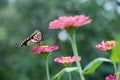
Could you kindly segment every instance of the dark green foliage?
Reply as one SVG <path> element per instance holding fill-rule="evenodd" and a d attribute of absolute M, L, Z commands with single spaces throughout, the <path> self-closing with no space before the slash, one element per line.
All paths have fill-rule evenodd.
<path fill-rule="evenodd" d="M 116 39 L 117 36 L 120 30 L 120 14 L 117 13 L 117 10 L 118 4 L 116 4 L 115 0 L 0 0 L 0 80 L 46 80 L 46 76 L 44 63 L 42 58 L 40 55 L 36 54 L 31 54 L 30 51 L 33 47 L 26 47 L 22 48 L 18 47 L 20 42 L 29 36 L 35 29 L 39 29 L 43 34 L 43 44 L 53 45 L 57 45 L 57 43 L 60 47 L 59 51 L 54 51 L 50 56 L 49 60 L 50 70 L 51 77 L 60 71 L 64 67 L 60 64 L 58 64 L 53 62 L 54 58 L 64 55 L 73 55 L 72 49 L 69 41 L 68 40 L 64 41 L 62 41 L 58 38 L 58 34 L 61 30 L 48 30 L 48 25 L 50 21 L 55 19 L 59 17 L 60 16 L 72 16 L 82 14 L 89 16 L 92 20 L 92 23 L 84 26 L 77 29 L 76 34 L 76 41 L 78 48 L 79 54 L 82 58 L 81 63 L 82 63 L 82 67 L 84 67 L 91 61 L 97 57 L 109 57 L 104 52 L 96 50 L 95 45 L 99 43 L 103 40 L 111 40 Z M 112 65 L 101 65 L 96 72 L 91 75 L 86 75 L 86 80 L 104 80 L 107 73 L 108 74 L 114 74 L 112 70 L 110 69 L 114 69 Z M 108 2 L 112 3 L 114 8 L 109 10 L 104 9 L 104 4 Z M 66 80 L 66 76 L 62 76 L 61 80 Z M 76 78 L 76 74 L 75 76 L 73 72 L 73 78 Z M 108 70 L 108 73 L 104 71 Z M 14 2 L 9 2 L 12 1 Z"/>

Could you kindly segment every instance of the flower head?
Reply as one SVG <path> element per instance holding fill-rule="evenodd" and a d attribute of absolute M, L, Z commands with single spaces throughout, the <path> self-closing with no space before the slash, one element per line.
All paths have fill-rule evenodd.
<path fill-rule="evenodd" d="M 106 50 L 111 50 L 116 44 L 117 43 L 113 40 L 109 41 L 105 41 L 107 42 L 102 41 L 101 44 L 96 45 L 96 48 L 99 50 L 108 51 Z"/>
<path fill-rule="evenodd" d="M 50 21 L 49 28 L 50 29 L 65 29 L 71 27 L 78 27 L 91 23 L 92 20 L 88 18 L 90 17 L 83 15 L 78 15 L 76 16 L 64 16 L 60 17 L 57 19 L 51 22 Z"/>
<path fill-rule="evenodd" d="M 65 67 L 67 64 L 67 66 L 72 64 L 72 63 L 76 61 L 76 57 L 74 56 L 70 57 L 72 56 L 67 56 L 69 57 L 62 57 L 58 58 L 60 57 L 54 59 L 55 62 L 65 64 Z M 79 55 L 78 58 L 79 62 L 81 59 L 81 57 Z"/>
<path fill-rule="evenodd" d="M 106 77 L 105 80 L 116 80 L 116 77 L 112 75 L 110 75 Z"/>
<path fill-rule="evenodd" d="M 56 46 L 39 46 L 41 47 L 37 47 L 30 51 L 33 53 L 48 53 L 52 51 L 56 50 L 60 47 Z"/>

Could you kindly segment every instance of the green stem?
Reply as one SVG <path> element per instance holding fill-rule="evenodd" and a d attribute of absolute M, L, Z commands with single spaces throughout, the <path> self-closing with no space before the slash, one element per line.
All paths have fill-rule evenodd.
<path fill-rule="evenodd" d="M 45 65 L 47 77 L 47 80 L 50 80 L 49 71 L 48 60 L 47 56 L 45 59 Z"/>
<path fill-rule="evenodd" d="M 116 80 L 119 80 L 119 75 L 117 71 L 118 71 L 117 68 L 117 64 L 115 63 L 113 63 L 114 68 L 116 77 Z"/>
<path fill-rule="evenodd" d="M 70 80 L 72 80 L 71 73 L 68 73 L 69 79 Z"/>
<path fill-rule="evenodd" d="M 114 68 L 115 72 L 116 74 L 117 72 L 117 67 L 116 63 L 113 63 Z"/>
<path fill-rule="evenodd" d="M 80 73 L 81 80 L 85 80 L 84 75 L 82 73 L 82 68 L 78 58 L 78 52 L 75 40 L 75 34 L 70 35 L 71 34 L 67 34 L 70 36 L 69 37 L 72 47 L 74 55 L 76 58 L 76 62 L 78 69 L 79 67 L 78 71 L 79 69 L 79 75 Z"/>
<path fill-rule="evenodd" d="M 118 63 L 118 72 L 120 72 L 120 63 Z"/>
<path fill-rule="evenodd" d="M 118 70 L 117 75 L 117 79 L 115 80 L 119 80 L 120 76 L 120 64 L 118 62 L 118 65 L 117 72 Z"/>

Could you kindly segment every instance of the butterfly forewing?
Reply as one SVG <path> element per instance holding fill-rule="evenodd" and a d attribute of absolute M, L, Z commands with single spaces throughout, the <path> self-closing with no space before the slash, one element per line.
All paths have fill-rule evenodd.
<path fill-rule="evenodd" d="M 40 40 L 41 42 L 42 37 L 42 33 L 39 31 L 37 31 L 35 35 L 34 34 L 33 39 L 39 42 Z"/>
<path fill-rule="evenodd" d="M 38 30 L 36 30 L 29 36 L 31 37 L 26 38 L 20 45 L 21 47 L 29 45 L 40 44 L 41 42 L 42 37 L 42 33 Z"/>

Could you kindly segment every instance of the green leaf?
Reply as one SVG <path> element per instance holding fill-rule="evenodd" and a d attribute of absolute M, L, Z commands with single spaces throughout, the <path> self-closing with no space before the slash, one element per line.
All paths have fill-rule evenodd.
<path fill-rule="evenodd" d="M 113 63 L 120 62 L 120 34 L 118 38 L 118 43 L 116 45 L 112 50 L 112 53 L 110 58 Z"/>
<path fill-rule="evenodd" d="M 56 80 L 60 79 L 60 78 L 65 72 L 69 72 L 76 71 L 79 69 L 76 67 L 68 67 L 70 68 L 65 68 L 63 69 L 58 73 L 54 76 L 53 76 L 51 80 Z"/>
<path fill-rule="evenodd" d="M 94 73 L 97 68 L 103 63 L 101 62 L 110 62 L 110 60 L 105 58 L 97 58 L 92 61 L 84 68 L 83 73 L 84 74 L 89 74 Z"/>

